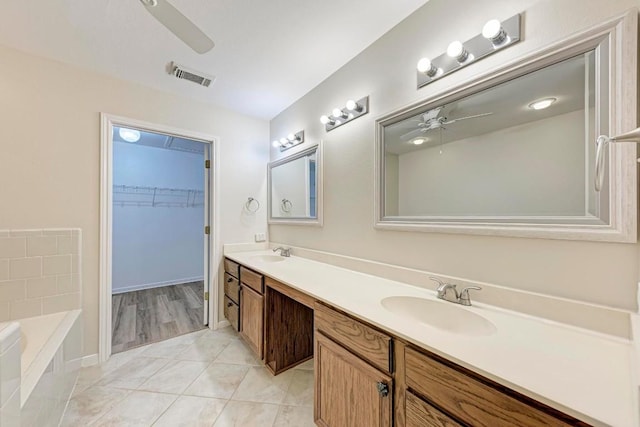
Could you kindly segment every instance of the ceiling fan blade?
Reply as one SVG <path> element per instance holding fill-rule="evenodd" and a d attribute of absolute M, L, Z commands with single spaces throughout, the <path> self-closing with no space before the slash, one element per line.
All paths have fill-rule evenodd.
<path fill-rule="evenodd" d="M 211 50 L 214 46 L 214 42 L 192 22 L 166 0 L 141 0 L 148 12 L 176 36 L 196 52 L 202 54 Z"/>
<path fill-rule="evenodd" d="M 485 113 L 469 116 L 453 119 L 449 121 L 441 123 L 444 125 L 445 124 L 449 124 L 464 120 L 492 115 L 493 113 L 491 112 L 489 113 Z"/>
<path fill-rule="evenodd" d="M 430 110 L 423 114 L 423 118 L 424 122 L 426 122 L 437 117 L 438 117 L 439 114 L 443 107 L 440 107 Z"/>
<path fill-rule="evenodd" d="M 401 141 L 407 141 L 414 138 L 415 137 L 427 132 L 430 129 L 426 128 L 420 128 L 409 132 L 400 136 Z"/>

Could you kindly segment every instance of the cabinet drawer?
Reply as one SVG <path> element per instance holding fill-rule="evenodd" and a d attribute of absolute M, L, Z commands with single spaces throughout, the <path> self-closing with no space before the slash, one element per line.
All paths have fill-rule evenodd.
<path fill-rule="evenodd" d="M 239 280 L 225 272 L 224 279 L 225 279 L 224 286 L 224 291 L 225 295 L 237 304 L 239 304 Z"/>
<path fill-rule="evenodd" d="M 463 425 L 454 420 L 426 402 L 409 392 L 407 392 L 406 395 L 405 405 L 406 411 L 406 422 L 405 427 L 463 427 Z"/>
<path fill-rule="evenodd" d="M 240 266 L 240 281 L 244 284 L 250 287 L 257 292 L 261 294 L 263 293 L 263 276 L 248 269 L 243 266 Z"/>
<path fill-rule="evenodd" d="M 227 273 L 236 278 L 239 278 L 239 264 L 225 257 L 224 262 L 224 269 Z"/>
<path fill-rule="evenodd" d="M 225 295 L 224 302 L 224 315 L 226 319 L 228 319 L 233 328 L 237 331 L 239 330 L 239 306 L 226 296 Z"/>
<path fill-rule="evenodd" d="M 391 360 L 390 354 L 392 350 L 391 337 L 372 328 L 359 321 L 330 308 L 322 304 L 316 303 L 314 307 L 314 316 L 315 328 L 321 331 L 328 336 L 362 358 L 368 361 L 382 371 L 389 373 L 392 371 Z"/>
<path fill-rule="evenodd" d="M 408 347 L 405 352 L 406 374 L 406 383 L 409 388 L 424 396 L 435 405 L 465 423 L 476 426 L 496 427 L 517 425 L 525 427 L 586 425 L 578 420 L 484 378 L 450 362 L 444 363 L 436 356 L 427 356 Z"/>

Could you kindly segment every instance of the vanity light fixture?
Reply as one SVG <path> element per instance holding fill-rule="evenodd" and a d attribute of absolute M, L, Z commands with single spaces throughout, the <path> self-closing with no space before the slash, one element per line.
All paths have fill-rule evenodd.
<path fill-rule="evenodd" d="M 281 138 L 278 140 L 274 140 L 272 144 L 274 147 L 279 148 L 281 152 L 289 149 L 304 142 L 304 131 L 302 130 L 294 134 L 290 133 L 286 138 Z"/>
<path fill-rule="evenodd" d="M 533 102 L 528 105 L 528 107 L 534 110 L 540 110 L 545 109 L 552 105 L 553 103 L 557 101 L 557 98 L 547 98 L 536 101 Z"/>
<path fill-rule="evenodd" d="M 481 33 L 470 39 L 463 42 L 457 40 L 450 43 L 447 48 L 446 52 L 433 59 L 424 57 L 417 63 L 417 85 L 418 89 L 442 77 L 520 41 L 521 37 L 521 15 L 517 14 L 503 21 L 491 18 L 483 27 Z"/>
<path fill-rule="evenodd" d="M 120 138 L 127 142 L 134 143 L 139 141 L 141 137 L 141 135 L 140 131 L 134 129 L 124 128 L 120 128 L 118 133 L 119 133 Z"/>
<path fill-rule="evenodd" d="M 320 116 L 320 122 L 325 125 L 325 130 L 328 132 L 361 116 L 368 113 L 369 109 L 369 102 L 368 95 L 356 101 L 351 99 L 347 101 L 346 108 L 334 108 L 330 116 L 326 115 Z"/>

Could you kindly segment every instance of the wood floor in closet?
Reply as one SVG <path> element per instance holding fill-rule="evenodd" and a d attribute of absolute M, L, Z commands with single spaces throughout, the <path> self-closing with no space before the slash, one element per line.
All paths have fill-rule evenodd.
<path fill-rule="evenodd" d="M 163 340 L 205 328 L 203 322 L 204 286 L 203 281 L 187 283 L 112 295 L 112 353 L 116 353 L 139 346 Z"/>

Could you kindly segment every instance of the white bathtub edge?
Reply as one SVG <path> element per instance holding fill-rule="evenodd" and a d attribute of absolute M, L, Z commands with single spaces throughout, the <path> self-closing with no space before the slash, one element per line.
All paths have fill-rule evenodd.
<path fill-rule="evenodd" d="M 20 336 L 20 326 L 18 322 L 14 321 L 4 323 L 0 324 L 0 354 L 4 353 L 8 349 L 15 344 L 15 342 L 19 340 Z"/>
<path fill-rule="evenodd" d="M 75 322 L 81 314 L 81 310 L 70 310 L 47 341 L 22 377 L 21 386 L 21 407 L 24 405 L 43 374 Z"/>

